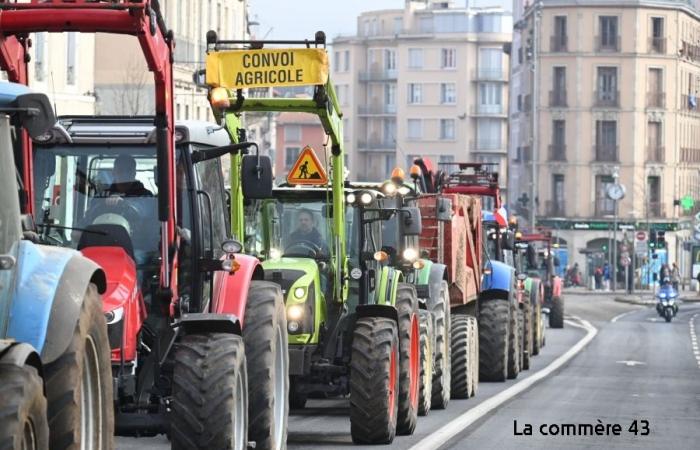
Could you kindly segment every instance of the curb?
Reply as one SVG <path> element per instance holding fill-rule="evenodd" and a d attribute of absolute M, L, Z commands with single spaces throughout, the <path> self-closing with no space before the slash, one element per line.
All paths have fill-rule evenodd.
<path fill-rule="evenodd" d="M 615 296 L 614 301 L 622 303 L 645 306 L 652 306 L 656 304 L 656 302 L 651 300 L 632 299 L 621 297 L 616 297 Z"/>

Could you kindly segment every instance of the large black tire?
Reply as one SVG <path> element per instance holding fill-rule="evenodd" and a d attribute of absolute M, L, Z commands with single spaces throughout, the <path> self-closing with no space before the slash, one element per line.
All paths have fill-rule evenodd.
<path fill-rule="evenodd" d="M 50 429 L 50 450 L 76 450 L 82 448 L 99 449 L 113 449 L 114 417 L 111 361 L 110 356 L 111 352 L 101 298 L 95 285 L 90 283 L 86 291 L 72 338 L 63 354 L 58 358 L 44 367 L 44 373 L 48 405 L 48 421 Z M 82 414 L 85 407 L 88 411 Z"/>
<path fill-rule="evenodd" d="M 280 450 L 286 448 L 289 405 L 289 377 L 288 373 L 289 359 L 286 312 L 281 289 L 277 284 L 265 281 L 252 281 L 248 294 L 243 332 L 246 353 L 248 382 L 248 439 L 256 442 L 256 448 L 263 450 Z"/>
<path fill-rule="evenodd" d="M 433 328 L 433 318 L 431 313 L 426 310 L 419 310 L 420 342 L 420 375 L 419 394 L 418 413 L 421 417 L 427 415 L 431 408 L 432 392 L 432 384 L 434 365 L 433 360 L 434 356 L 435 338 Z"/>
<path fill-rule="evenodd" d="M 35 368 L 28 366 L 21 367 L 9 364 L 0 366 L 0 450 L 42 450 L 48 448 L 49 442 L 49 428 L 47 418 L 47 402 L 43 392 L 43 383 Z"/>
<path fill-rule="evenodd" d="M 396 322 L 390 319 L 375 317 L 367 317 L 357 320 L 353 335 L 350 380 L 350 413 L 352 441 L 356 444 L 391 444 L 396 434 L 396 424 L 398 412 L 399 373 L 399 340 Z"/>
<path fill-rule="evenodd" d="M 511 321 L 509 346 L 508 357 L 508 379 L 516 379 L 521 370 L 522 340 L 522 327 L 519 315 L 519 306 L 515 303 L 511 303 Z"/>
<path fill-rule="evenodd" d="M 558 296 L 552 297 L 552 305 L 550 309 L 549 318 L 549 324 L 551 328 L 564 328 L 564 303 L 562 298 Z"/>
<path fill-rule="evenodd" d="M 528 298 L 522 303 L 521 316 L 523 323 L 523 345 L 524 349 L 522 363 L 522 370 L 530 370 L 530 364 L 534 346 L 533 337 L 533 318 L 531 310 L 531 305 Z"/>
<path fill-rule="evenodd" d="M 248 442 L 248 393 L 245 350 L 242 338 L 238 335 L 221 333 L 203 333 L 184 336 L 177 345 L 173 359 L 174 371 L 172 396 L 171 431 L 171 442 L 173 450 L 193 450 L 218 449 L 246 450 Z"/>
<path fill-rule="evenodd" d="M 432 394 L 431 405 L 432 409 L 443 409 L 447 407 L 451 394 L 451 342 L 450 338 L 451 334 L 450 327 L 451 322 L 450 315 L 449 288 L 447 281 L 442 281 L 440 290 L 440 294 L 438 298 L 429 298 L 427 302 L 428 309 L 433 313 L 434 321 L 435 344 L 434 359 L 434 368 L 432 386 Z"/>
<path fill-rule="evenodd" d="M 396 296 L 396 304 L 399 320 L 399 345 L 400 349 L 399 372 L 399 386 L 397 428 L 396 433 L 400 435 L 412 435 L 417 425 L 420 370 L 420 336 L 418 314 L 418 300 L 414 284 L 399 283 Z"/>
<path fill-rule="evenodd" d="M 453 314 L 451 317 L 451 344 L 452 371 L 451 382 L 451 394 L 453 399 L 464 399 L 469 398 L 472 392 L 473 363 L 472 358 L 474 354 L 473 350 L 472 324 L 467 315 L 463 314 Z"/>
<path fill-rule="evenodd" d="M 479 331 L 477 319 L 473 316 L 467 316 L 469 323 L 471 357 L 472 364 L 471 365 L 471 381 L 470 396 L 475 396 L 478 390 L 479 376 Z"/>
<path fill-rule="evenodd" d="M 507 377 L 507 369 L 511 322 L 510 301 L 499 299 L 492 299 L 480 302 L 479 318 L 479 380 L 484 381 L 505 381 Z"/>

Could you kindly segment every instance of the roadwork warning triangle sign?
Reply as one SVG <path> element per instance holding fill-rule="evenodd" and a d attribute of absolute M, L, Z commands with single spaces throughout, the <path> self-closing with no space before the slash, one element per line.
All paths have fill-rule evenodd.
<path fill-rule="evenodd" d="M 310 146 L 306 146 L 302 151 L 293 167 L 286 178 L 289 185 L 326 185 L 328 181 L 327 175 L 316 155 L 314 151 Z"/>

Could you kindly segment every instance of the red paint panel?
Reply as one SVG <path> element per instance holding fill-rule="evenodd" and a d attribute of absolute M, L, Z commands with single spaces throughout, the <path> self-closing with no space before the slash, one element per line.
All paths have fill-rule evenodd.
<path fill-rule="evenodd" d="M 215 272 L 214 279 L 214 300 L 212 306 L 212 312 L 222 314 L 232 314 L 239 318 L 242 328 L 244 324 L 245 309 L 247 303 L 248 293 L 254 272 L 260 263 L 256 258 L 247 255 L 237 254 L 235 257 L 241 267 L 234 273 L 230 274 L 222 271 Z"/>

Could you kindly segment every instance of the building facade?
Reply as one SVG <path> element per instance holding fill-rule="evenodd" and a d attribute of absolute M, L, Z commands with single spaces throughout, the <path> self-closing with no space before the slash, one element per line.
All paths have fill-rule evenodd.
<path fill-rule="evenodd" d="M 377 180 L 386 178 L 395 166 L 407 167 L 415 156 L 427 156 L 438 162 L 474 160 L 496 163 L 505 181 L 507 138 L 508 73 L 508 55 L 503 52 L 503 45 L 511 40 L 512 16 L 501 8 L 458 8 L 453 1 L 409 1 L 403 9 L 367 12 L 359 15 L 356 35 L 336 37 L 333 42 L 332 72 L 345 120 L 344 132 L 349 158 L 350 177 L 362 180 Z"/>
<path fill-rule="evenodd" d="M 584 3 L 572 0 L 542 0 L 538 3 L 516 2 L 514 15 L 518 17 L 511 61 L 511 82 L 509 204 L 510 208 L 527 217 L 534 205 L 539 224 L 553 227 L 568 250 L 569 263 L 576 262 L 590 274 L 592 267 L 612 260 L 612 232 L 615 216 L 619 222 L 616 248 L 618 255 L 638 250 L 636 266 L 642 274 L 665 261 L 678 261 L 689 275 L 683 242 L 689 237 L 687 232 L 675 232 L 697 209 L 682 210 L 677 204 L 682 197 L 700 198 L 700 110 L 697 99 L 700 88 L 700 14 L 686 1 L 645 0 L 591 1 Z M 647 231 L 655 229 L 667 231 L 667 247 L 654 257 L 636 242 L 634 231 Z M 617 203 L 606 193 L 616 177 L 626 189 L 624 198 Z"/>

